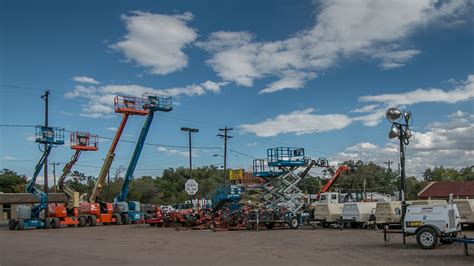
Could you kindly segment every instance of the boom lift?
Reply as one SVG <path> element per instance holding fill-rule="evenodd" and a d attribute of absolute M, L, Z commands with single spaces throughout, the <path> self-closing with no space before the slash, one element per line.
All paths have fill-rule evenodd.
<path fill-rule="evenodd" d="M 140 211 L 140 203 L 136 201 L 131 201 L 127 203 L 126 200 L 128 193 L 130 183 L 133 178 L 133 174 L 136 167 L 148 133 L 156 111 L 168 112 L 172 110 L 172 104 L 171 97 L 167 97 L 148 93 L 144 95 L 144 109 L 148 111 L 148 114 L 142 129 L 129 165 L 125 175 L 125 179 L 120 192 L 114 199 L 113 209 L 115 214 L 120 214 L 123 223 L 127 224 L 129 222 L 138 222 L 143 220 L 143 215 Z"/>
<path fill-rule="evenodd" d="M 331 187 L 333 184 L 344 171 L 351 171 L 350 167 L 346 165 L 342 165 L 338 167 L 334 174 L 331 178 L 325 185 L 321 190 L 317 197 L 319 200 L 319 198 L 322 193 L 326 193 Z"/>
<path fill-rule="evenodd" d="M 58 188 L 66 194 L 68 201 L 66 205 L 58 203 L 49 203 L 48 214 L 51 219 L 52 217 L 51 224 L 53 228 L 57 228 L 62 225 L 66 225 L 70 227 L 79 224 L 78 214 L 79 202 L 79 192 L 76 191 L 64 182 L 67 176 L 80 157 L 82 151 L 98 151 L 98 135 L 92 135 L 87 132 L 73 132 L 70 136 L 70 148 L 76 151 L 75 152 L 70 161 L 64 166 L 62 174 L 58 181 Z"/>
<path fill-rule="evenodd" d="M 32 206 L 23 205 L 17 206 L 17 219 L 9 219 L 9 229 L 12 230 L 16 229 L 21 230 L 28 228 L 35 228 L 39 229 L 42 228 L 47 229 L 51 228 L 51 219 L 41 217 L 43 212 L 48 206 L 48 196 L 46 193 L 35 187 L 36 180 L 44 164 L 52 149 L 56 145 L 64 145 L 64 129 L 50 127 L 36 126 L 35 142 L 43 144 L 46 144 L 46 150 L 41 157 L 38 163 L 36 164 L 33 176 L 27 184 L 26 191 L 27 193 L 31 193 L 38 198 L 39 203 Z"/>
<path fill-rule="evenodd" d="M 107 174 L 109 171 L 115 156 L 115 150 L 122 134 L 125 126 L 130 115 L 137 115 L 144 116 L 148 114 L 148 112 L 144 107 L 143 99 L 138 97 L 124 96 L 116 96 L 114 99 L 115 112 L 123 114 L 121 122 L 106 156 L 106 157 L 96 181 L 92 192 L 87 202 L 81 202 L 79 206 L 79 226 L 83 226 L 87 225 L 94 226 L 98 223 L 107 224 L 122 224 L 121 216 L 117 214 L 113 214 L 113 206 L 111 203 L 103 202 L 96 202 L 99 195 L 104 187 Z"/>

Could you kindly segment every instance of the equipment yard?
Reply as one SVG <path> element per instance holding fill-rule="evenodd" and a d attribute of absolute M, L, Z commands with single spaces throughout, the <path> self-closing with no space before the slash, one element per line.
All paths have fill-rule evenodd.
<path fill-rule="evenodd" d="M 417 248 L 415 238 L 408 238 L 407 248 L 403 247 L 401 236 L 395 236 L 389 245 L 383 246 L 383 234 L 372 230 L 352 229 L 341 231 L 337 229 L 305 229 L 289 230 L 233 231 L 186 230 L 178 231 L 172 228 L 157 228 L 139 225 L 91 227 L 53 230 L 30 230 L 21 232 L 11 231 L 6 227 L 0 227 L 0 265 L 57 265 L 65 262 L 69 265 L 95 265 L 99 263 L 106 265 L 276 265 L 343 265 L 474 265 L 474 257 L 463 255 L 463 246 L 455 244 L 441 245 L 435 250 L 424 250 Z M 466 236 L 474 237 L 474 231 L 467 231 Z"/>

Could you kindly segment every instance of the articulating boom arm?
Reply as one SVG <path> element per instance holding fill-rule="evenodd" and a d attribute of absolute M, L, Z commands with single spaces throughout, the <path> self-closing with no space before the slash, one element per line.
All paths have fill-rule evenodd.
<path fill-rule="evenodd" d="M 311 160 L 309 164 L 308 164 L 306 168 L 300 175 L 302 178 L 306 178 L 305 177 L 314 166 L 316 165 L 317 161 L 315 160 Z"/>
<path fill-rule="evenodd" d="M 121 123 L 117 131 L 113 141 L 110 147 L 106 157 L 103 165 L 95 183 L 93 190 L 89 198 L 89 202 L 95 202 L 97 198 L 100 194 L 104 186 L 107 175 L 115 156 L 115 150 L 124 128 L 129 116 L 129 113 L 124 113 L 122 119 Z"/>
<path fill-rule="evenodd" d="M 133 174 L 139 159 L 142 150 L 144 145 L 145 140 L 154 117 L 154 112 L 150 111 L 146 119 L 137 143 L 128 168 L 125 177 L 121 192 L 115 197 L 114 202 L 123 202 L 126 200 L 130 181 L 133 179 Z"/>
<path fill-rule="evenodd" d="M 36 164 L 34 173 L 32 179 L 28 182 L 26 192 L 31 193 L 39 199 L 40 203 L 39 205 L 35 205 L 32 210 L 32 214 L 33 213 L 35 217 L 39 217 L 40 212 L 48 207 L 48 199 L 47 194 L 35 187 L 36 180 L 43 166 L 46 159 L 49 155 L 52 149 L 52 145 L 48 145 L 46 151 L 42 156 L 37 164 Z"/>
<path fill-rule="evenodd" d="M 78 192 L 75 190 L 64 182 L 67 176 L 70 172 L 72 168 L 75 164 L 79 158 L 82 151 L 77 149 L 75 153 L 72 157 L 70 161 L 64 166 L 62 174 L 58 180 L 58 188 L 63 191 L 66 195 L 68 199 L 67 208 L 71 209 L 76 206 L 74 206 L 74 194 Z"/>
<path fill-rule="evenodd" d="M 342 173 L 344 171 L 350 171 L 350 169 L 349 167 L 345 165 L 341 165 L 336 171 L 329 181 L 326 184 L 322 189 L 320 193 L 324 193 L 326 192 L 330 189 L 332 185 Z"/>

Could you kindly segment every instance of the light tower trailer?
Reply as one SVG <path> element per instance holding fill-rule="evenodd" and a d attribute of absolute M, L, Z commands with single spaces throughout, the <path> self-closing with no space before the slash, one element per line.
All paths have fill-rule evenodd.
<path fill-rule="evenodd" d="M 389 242 L 391 233 L 399 233 L 403 234 L 404 244 L 406 243 L 405 238 L 407 236 L 416 236 L 418 246 L 424 249 L 432 249 L 436 247 L 438 243 L 438 239 L 442 244 L 451 244 L 461 231 L 461 224 L 459 212 L 456 204 L 450 203 L 446 205 L 412 205 L 406 207 L 406 213 L 404 218 L 402 218 L 402 230 L 390 230 L 388 225 L 384 229 L 384 237 L 385 243 Z"/>

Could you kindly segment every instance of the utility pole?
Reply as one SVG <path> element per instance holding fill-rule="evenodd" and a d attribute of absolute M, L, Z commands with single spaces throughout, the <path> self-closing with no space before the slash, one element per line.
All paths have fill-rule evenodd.
<path fill-rule="evenodd" d="M 391 166 L 394 162 L 389 160 L 383 163 L 386 164 L 388 169 L 388 172 L 391 172 Z"/>
<path fill-rule="evenodd" d="M 188 132 L 189 144 L 189 175 L 191 179 L 192 167 L 192 145 L 191 134 L 199 132 L 199 129 L 193 128 L 182 127 L 181 130 L 181 131 L 186 132 Z"/>
<path fill-rule="evenodd" d="M 224 132 L 224 134 L 220 133 L 216 135 L 219 137 L 224 138 L 224 186 L 228 185 L 227 184 L 227 143 L 228 139 L 233 138 L 233 136 L 228 135 L 228 132 L 233 130 L 233 128 L 226 127 L 222 129 L 219 129 L 220 132 Z"/>
<path fill-rule="evenodd" d="M 48 193 L 48 159 L 45 155 L 44 166 L 44 191 L 47 195 Z M 48 127 L 48 100 L 50 92 L 49 90 L 46 90 L 44 94 L 40 97 L 45 100 L 45 127 Z M 46 142 L 44 145 L 44 154 L 46 155 L 48 147 L 48 145 Z"/>
<path fill-rule="evenodd" d="M 53 174 L 54 186 L 53 188 L 55 193 L 57 192 L 56 189 L 56 175 L 55 166 L 58 165 L 59 167 L 60 163 L 53 162 L 49 163 L 53 166 Z"/>

